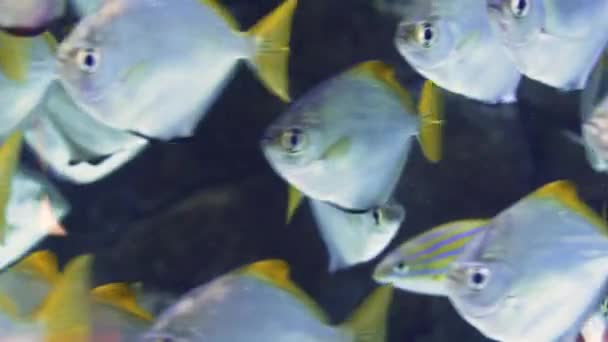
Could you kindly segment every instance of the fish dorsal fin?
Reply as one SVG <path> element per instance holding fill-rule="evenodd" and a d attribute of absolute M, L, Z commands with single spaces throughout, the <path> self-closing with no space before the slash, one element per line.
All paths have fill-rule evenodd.
<path fill-rule="evenodd" d="M 6 219 L 6 210 L 10 196 L 12 178 L 19 162 L 20 155 L 23 139 L 23 135 L 21 131 L 16 131 L 9 136 L 2 144 L 0 147 L 0 245 L 3 245 L 5 241 L 7 228 Z"/>
<path fill-rule="evenodd" d="M 533 192 L 530 196 L 531 198 L 556 200 L 566 207 L 580 215 L 591 222 L 603 235 L 608 235 L 608 224 L 596 213 L 581 200 L 578 195 L 575 184 L 573 182 L 566 180 L 558 180 L 545 185 Z"/>
<path fill-rule="evenodd" d="M 42 279 L 50 284 L 55 284 L 58 279 L 59 279 L 60 275 L 58 268 L 57 258 L 55 254 L 48 250 L 46 250 L 33 252 L 14 266 L 13 265 L 12 270 L 32 275 L 33 276 Z"/>
<path fill-rule="evenodd" d="M 286 224 L 290 223 L 296 211 L 300 206 L 302 202 L 303 198 L 303 194 L 297 189 L 288 183 L 287 186 L 288 197 L 287 206 L 286 220 Z"/>
<path fill-rule="evenodd" d="M 217 13 L 220 17 L 224 19 L 231 29 L 238 31 L 240 30 L 239 24 L 232 15 L 226 8 L 219 0 L 198 0 L 203 4 L 207 6 Z"/>
<path fill-rule="evenodd" d="M 419 141 L 423 152 L 427 160 L 431 162 L 437 162 L 441 160 L 442 156 L 442 129 L 444 108 L 440 90 L 432 81 L 428 80 L 424 84 L 419 102 L 418 111 L 420 116 Z"/>
<path fill-rule="evenodd" d="M 96 287 L 91 292 L 93 299 L 102 303 L 110 305 L 135 316 L 143 320 L 151 322 L 154 319 L 152 315 L 144 309 L 139 306 L 136 299 L 136 292 L 127 283 L 111 283 Z"/>
<path fill-rule="evenodd" d="M 0 31 L 0 72 L 5 75 L 8 79 L 15 81 L 22 82 L 26 81 L 30 62 L 30 56 L 32 48 L 32 38 L 28 37 L 19 37 Z"/>
<path fill-rule="evenodd" d="M 328 325 L 329 319 L 325 313 L 312 298 L 297 286 L 291 279 L 289 265 L 285 261 L 277 259 L 269 259 L 256 262 L 240 268 L 235 272 L 238 274 L 249 276 L 259 279 L 285 291 L 294 297 L 308 308 L 310 312 L 322 322 Z"/>
<path fill-rule="evenodd" d="M 52 52 L 54 53 L 57 51 L 58 43 L 55 37 L 49 32 L 47 31 L 42 34 L 42 37 L 45 41 L 49 47 Z"/>
<path fill-rule="evenodd" d="M 90 300 L 89 296 L 91 268 L 92 266 L 92 256 L 88 255 L 84 255 L 75 258 L 68 263 L 62 275 L 53 288 L 44 300 L 42 304 L 34 313 L 32 317 L 35 321 L 43 323 L 46 329 L 45 338 L 45 342 L 58 342 L 62 341 L 81 342 L 85 342 L 89 341 L 90 331 Z"/>
<path fill-rule="evenodd" d="M 340 327 L 354 334 L 353 342 L 382 342 L 386 341 L 386 332 L 388 311 L 392 300 L 393 290 L 392 286 L 388 285 L 377 288 L 374 290 Z"/>
<path fill-rule="evenodd" d="M 350 72 L 355 75 L 361 75 L 379 80 L 386 84 L 386 85 L 398 95 L 401 102 L 404 107 L 409 113 L 414 114 L 415 110 L 414 102 L 410 94 L 404 89 L 396 78 L 394 69 L 384 62 L 377 60 L 373 60 L 369 61 L 363 62 L 353 67 Z"/>

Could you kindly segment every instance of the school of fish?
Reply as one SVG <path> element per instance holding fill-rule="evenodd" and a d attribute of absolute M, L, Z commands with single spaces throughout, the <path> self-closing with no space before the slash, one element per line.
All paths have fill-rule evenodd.
<path fill-rule="evenodd" d="M 377 59 L 354 63 L 293 99 L 288 88 L 291 30 L 299 0 L 286 0 L 245 31 L 220 0 L 0 0 L 0 112 L 5 124 L 0 129 L 0 276 L 0 341 L 51 341 L 360 342 L 386 342 L 393 289 L 442 298 L 450 303 L 461 318 L 488 339 L 507 342 L 602 342 L 608 340 L 606 297 L 608 273 L 608 223 L 579 197 L 574 182 L 560 179 L 543 185 L 491 217 L 465 217 L 433 227 L 387 250 L 408 217 L 407 207 L 395 199 L 396 188 L 416 144 L 427 163 L 438 164 L 443 159 L 444 99 L 445 92 L 490 106 L 502 106 L 518 102 L 518 89 L 524 77 L 564 92 L 582 91 L 580 107 L 581 138 L 589 164 L 596 172 L 608 172 L 608 94 L 601 87 L 608 65 L 608 0 L 369 0 L 377 10 L 398 18 L 393 40 L 395 50 L 425 81 L 416 97 L 399 82 L 393 66 Z M 260 260 L 237 268 L 183 294 L 155 317 L 145 305 L 148 294 L 133 283 L 92 284 L 93 254 L 77 256 L 61 268 L 53 251 L 36 249 L 46 235 L 67 236 L 70 228 L 61 223 L 72 208 L 46 174 L 83 186 L 103 179 L 126 165 L 150 145 L 192 136 L 234 75 L 240 62 L 244 62 L 270 95 L 288 104 L 270 123 L 257 144 L 271 169 L 285 182 L 286 204 L 285 223 L 289 224 L 300 207 L 307 203 L 327 250 L 327 273 L 334 273 L 366 262 L 376 265 L 371 277 L 378 285 L 343 323 L 331 322 L 324 309 L 292 280 L 288 263 L 278 259 Z M 72 8 L 81 18 L 62 38 L 47 30 Z M 21 161 L 24 146 L 37 157 L 42 170 L 32 170 Z"/>

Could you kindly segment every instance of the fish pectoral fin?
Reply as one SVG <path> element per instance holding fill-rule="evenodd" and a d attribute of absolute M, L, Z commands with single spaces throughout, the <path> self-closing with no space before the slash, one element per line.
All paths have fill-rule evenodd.
<path fill-rule="evenodd" d="M 286 102 L 290 102 L 290 97 L 288 87 L 288 70 L 289 44 L 291 32 L 291 25 L 294 12 L 297 5 L 297 0 L 286 0 L 285 2 L 251 28 L 247 33 L 254 40 L 256 49 L 252 62 L 258 76 L 269 91 L 276 95 L 282 100 Z"/>
<path fill-rule="evenodd" d="M 10 80 L 21 82 L 25 81 L 27 78 L 30 61 L 30 55 L 32 47 L 32 38 L 26 37 L 19 37 L 0 31 L 0 71 Z"/>
<path fill-rule="evenodd" d="M 57 256 L 50 250 L 35 251 L 29 255 L 12 267 L 12 269 L 16 271 L 34 275 L 35 276 L 45 280 L 50 284 L 54 284 L 59 279 L 60 275 L 58 268 Z"/>
<path fill-rule="evenodd" d="M 11 187 L 12 179 L 19 162 L 23 140 L 23 133 L 20 131 L 15 131 L 4 141 L 0 147 L 0 189 L 2 189 L 0 192 L 0 245 L 5 244 L 7 223 L 6 220 L 6 210 L 11 193 Z"/>
<path fill-rule="evenodd" d="M 136 292 L 129 284 L 123 283 L 111 283 L 106 285 L 98 286 L 91 291 L 91 295 L 93 299 L 112 306 L 129 313 L 143 320 L 150 322 L 154 320 L 154 317 L 147 311 L 138 305 L 136 298 Z"/>
<path fill-rule="evenodd" d="M 424 155 L 427 160 L 434 163 L 439 162 L 442 158 L 442 133 L 444 106 L 440 90 L 432 81 L 427 80 L 424 84 L 418 107 L 418 111 L 420 116 L 420 125 L 418 138 Z"/>
<path fill-rule="evenodd" d="M 354 334 L 354 342 L 384 342 L 386 338 L 387 318 L 390 305 L 392 300 L 393 288 L 389 285 L 385 285 L 377 288 L 371 293 L 355 311 L 340 327 Z"/>
<path fill-rule="evenodd" d="M 347 154 L 351 147 L 352 143 L 350 138 L 346 137 L 342 137 L 337 141 L 326 149 L 325 152 L 321 158 L 326 160 L 328 159 L 339 158 Z"/>
<path fill-rule="evenodd" d="M 90 329 L 90 300 L 89 296 L 90 284 L 90 279 L 92 264 L 92 256 L 88 255 L 84 255 L 75 258 L 68 263 L 63 273 L 53 288 L 44 300 L 42 304 L 34 313 L 32 317 L 35 321 L 43 323 L 46 330 L 45 341 L 50 342 L 70 341 L 75 342 L 84 342 L 89 341 Z"/>
<path fill-rule="evenodd" d="M 297 189 L 290 184 L 287 184 L 287 189 L 288 195 L 287 201 L 286 224 L 290 223 L 297 210 L 300 206 L 304 197 L 302 193 Z"/>

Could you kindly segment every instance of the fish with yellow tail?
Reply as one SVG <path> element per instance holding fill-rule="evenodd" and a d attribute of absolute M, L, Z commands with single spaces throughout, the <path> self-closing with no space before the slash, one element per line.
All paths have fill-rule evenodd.
<path fill-rule="evenodd" d="M 112 127 L 135 132 L 146 137 L 164 140 L 192 135 L 196 126 L 222 91 L 234 72 L 238 61 L 244 60 L 253 67 L 258 77 L 270 91 L 284 101 L 289 101 L 287 66 L 292 17 L 297 5 L 297 0 L 287 0 L 246 32 L 242 32 L 227 10 L 217 0 L 107 0 L 94 13 L 84 18 L 58 48 L 59 78 L 76 104 L 99 120 Z M 163 27 L 150 33 L 149 27 Z"/>
<path fill-rule="evenodd" d="M 386 320 L 392 297 L 392 288 L 388 286 L 377 288 L 343 324 L 336 326 L 329 325 L 327 316 L 317 304 L 290 279 L 288 265 L 280 260 L 264 260 L 240 268 L 195 289 L 185 295 L 176 303 L 159 316 L 152 329 L 142 336 L 141 341 L 156 341 L 160 340 L 181 341 L 191 341 L 206 340 L 217 342 L 247 341 L 256 342 L 278 341 L 291 342 L 323 341 L 328 342 L 347 341 L 358 342 L 383 342 L 386 338 Z M 236 326 L 230 322 L 240 322 Z"/>
<path fill-rule="evenodd" d="M 445 286 L 448 298 L 460 316 L 489 338 L 502 341 L 574 341 L 589 318 L 600 305 L 608 269 L 608 224 L 578 197 L 574 184 L 568 181 L 555 181 L 540 188 L 501 212 L 488 223 L 483 230 L 467 243 L 447 272 Z"/>
<path fill-rule="evenodd" d="M 436 104 L 439 89 L 427 83 L 418 110 L 407 91 L 401 87 L 396 79 L 392 68 L 380 61 L 369 61 L 360 64 L 324 82 L 303 96 L 268 127 L 261 141 L 263 153 L 273 169 L 295 189 L 311 199 L 327 202 L 343 209 L 365 211 L 386 203 L 390 197 L 400 177 L 413 141 L 417 137 L 424 154 L 429 161 L 436 162 L 441 159 L 441 113 L 434 112 L 441 107 Z M 295 212 L 296 204 L 289 203 L 289 216 Z M 290 200 L 298 200 L 298 196 L 291 191 Z M 436 97 L 429 100 L 427 96 Z"/>

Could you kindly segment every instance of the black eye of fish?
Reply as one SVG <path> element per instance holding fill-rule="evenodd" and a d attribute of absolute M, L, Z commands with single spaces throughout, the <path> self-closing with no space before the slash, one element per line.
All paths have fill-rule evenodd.
<path fill-rule="evenodd" d="M 97 49 L 91 48 L 86 48 L 78 51 L 76 56 L 81 70 L 88 73 L 92 73 L 95 72 L 99 64 L 100 55 Z"/>
<path fill-rule="evenodd" d="M 529 4 L 528 0 L 512 0 L 511 3 L 511 10 L 512 12 L 515 16 L 520 18 L 526 16 L 528 12 L 529 8 Z"/>
<path fill-rule="evenodd" d="M 490 274 L 488 269 L 481 267 L 476 267 L 472 269 L 469 269 L 468 276 L 469 287 L 474 290 L 478 291 L 484 289 L 488 281 Z"/>
<path fill-rule="evenodd" d="M 284 149 L 285 149 L 290 153 L 296 153 L 302 151 L 304 147 L 305 143 L 305 134 L 301 129 L 297 128 L 291 128 L 293 129 L 286 130 L 283 134 L 281 138 L 281 143 Z"/>
<path fill-rule="evenodd" d="M 425 22 L 421 23 L 418 29 L 418 40 L 422 45 L 422 46 L 426 48 L 431 47 L 434 41 L 435 41 L 436 35 L 435 29 L 432 23 L 428 22 Z"/>

